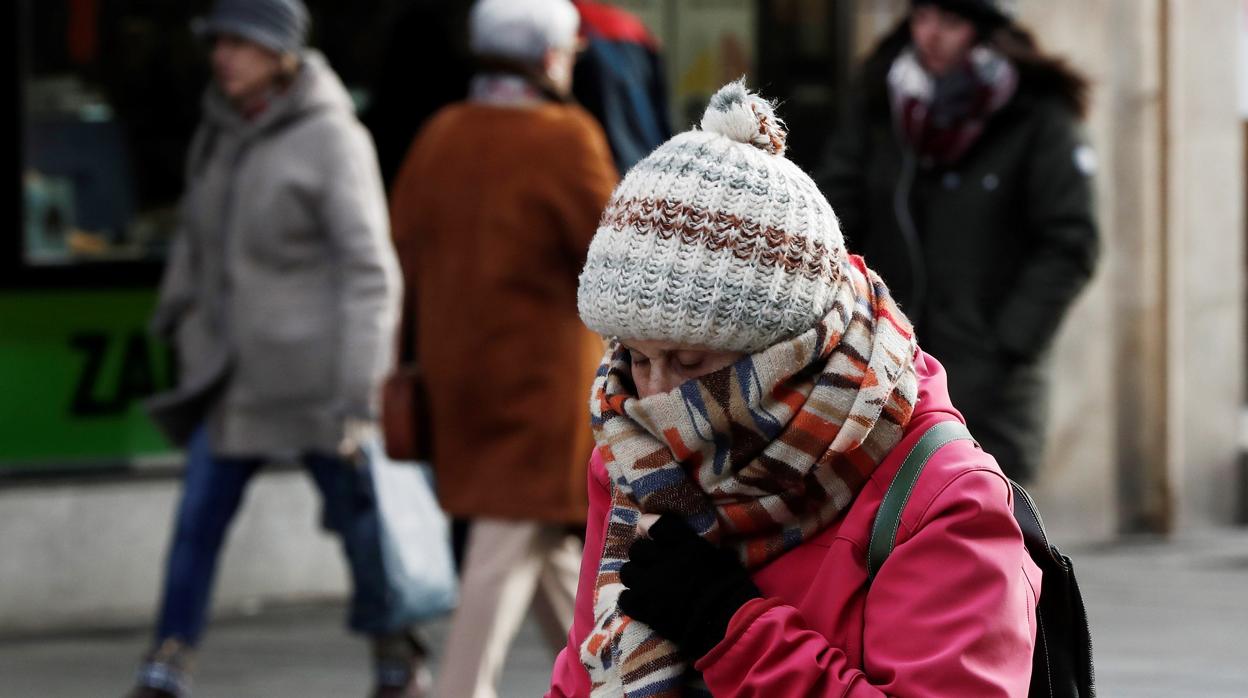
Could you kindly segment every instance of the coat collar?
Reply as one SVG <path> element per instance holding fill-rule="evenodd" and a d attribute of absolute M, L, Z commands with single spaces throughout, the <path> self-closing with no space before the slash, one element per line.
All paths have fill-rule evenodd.
<path fill-rule="evenodd" d="M 231 104 L 214 84 L 210 84 L 205 91 L 202 102 L 205 120 L 225 131 L 248 139 L 278 128 L 313 113 L 325 110 L 344 110 L 349 113 L 354 111 L 354 106 L 345 87 L 319 51 L 307 50 L 301 56 L 300 67 L 293 81 L 286 90 L 273 96 L 263 112 L 251 119 L 246 118 Z"/>

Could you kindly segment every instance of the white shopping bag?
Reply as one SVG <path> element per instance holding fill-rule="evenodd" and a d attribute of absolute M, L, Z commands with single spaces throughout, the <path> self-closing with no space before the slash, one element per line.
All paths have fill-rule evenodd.
<path fill-rule="evenodd" d="M 449 523 L 434 494 L 431 469 L 427 463 L 389 460 L 380 443 L 372 442 L 365 447 L 378 510 L 382 555 L 388 583 L 396 611 L 406 623 L 414 623 L 448 613 L 457 603 L 457 582 L 451 548 Z"/>

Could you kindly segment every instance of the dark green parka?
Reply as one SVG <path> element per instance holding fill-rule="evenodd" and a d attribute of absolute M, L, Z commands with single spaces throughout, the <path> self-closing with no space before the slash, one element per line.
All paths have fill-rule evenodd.
<path fill-rule="evenodd" d="M 860 91 L 837 129 L 818 180 L 838 216 L 849 247 L 881 275 L 916 326 L 921 347 L 946 366 L 951 396 L 977 439 L 1011 477 L 1025 482 L 1034 475 L 1042 456 L 1049 378 L 1046 358 L 1062 318 L 1091 275 L 1099 251 L 1091 177 L 1095 161 L 1081 134 L 1073 100 L 1023 73 L 1013 99 L 992 116 L 976 143 L 955 164 L 944 166 L 922 162 L 894 131 L 885 83 L 888 67 L 906 44 L 905 35 L 896 31 L 865 64 Z"/>

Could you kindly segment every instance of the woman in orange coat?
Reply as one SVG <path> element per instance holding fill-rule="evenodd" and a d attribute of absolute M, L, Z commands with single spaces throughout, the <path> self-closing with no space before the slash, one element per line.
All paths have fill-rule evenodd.
<path fill-rule="evenodd" d="M 506 651 L 537 587 L 540 615 L 552 645 L 563 645 L 570 625 L 581 547 L 568 526 L 580 527 L 586 511 L 585 462 L 593 445 L 583 406 L 603 345 L 579 320 L 576 307 L 577 278 L 601 212 L 617 178 L 606 139 L 588 112 L 567 102 L 577 33 L 577 12 L 567 0 L 483 0 L 474 7 L 470 21 L 472 48 L 484 69 L 473 79 L 469 99 L 436 113 L 416 138 L 392 192 L 392 226 L 407 282 L 414 296 L 418 356 L 424 370 L 431 418 L 432 457 L 441 503 L 453 516 L 472 519 L 463 572 L 461 605 L 453 620 L 436 696 L 490 696 Z"/>

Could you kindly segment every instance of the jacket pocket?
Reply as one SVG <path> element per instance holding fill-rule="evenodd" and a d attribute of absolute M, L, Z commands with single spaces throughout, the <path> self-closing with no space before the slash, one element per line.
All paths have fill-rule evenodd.
<path fill-rule="evenodd" d="M 335 333 L 326 322 L 312 323 L 305 319 L 295 322 L 276 320 L 271 328 L 256 332 L 250 337 L 239 338 L 239 353 L 236 377 L 236 388 L 240 397 L 252 403 L 330 400 L 336 391 L 336 368 L 338 348 Z"/>

